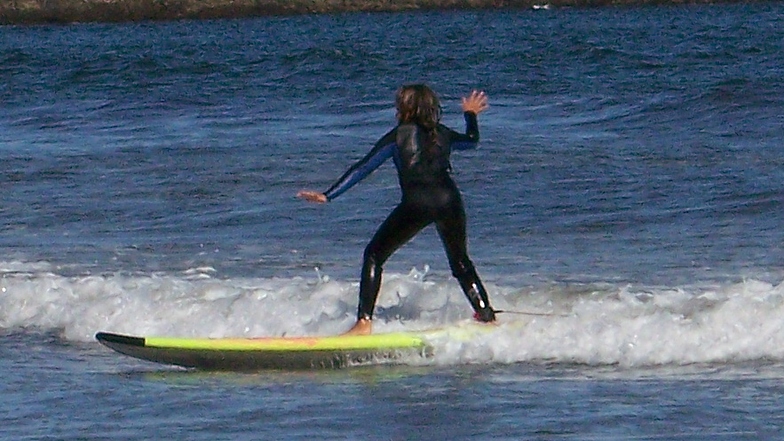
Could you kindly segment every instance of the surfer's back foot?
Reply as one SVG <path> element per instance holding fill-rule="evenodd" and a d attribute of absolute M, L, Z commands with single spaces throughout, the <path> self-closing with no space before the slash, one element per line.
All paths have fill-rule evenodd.
<path fill-rule="evenodd" d="M 474 317 L 475 320 L 482 323 L 493 323 L 496 321 L 495 310 L 488 307 L 475 312 Z"/>
<path fill-rule="evenodd" d="M 372 331 L 372 324 L 371 320 L 365 319 L 364 318 L 358 320 L 351 329 L 343 335 L 370 335 Z"/>

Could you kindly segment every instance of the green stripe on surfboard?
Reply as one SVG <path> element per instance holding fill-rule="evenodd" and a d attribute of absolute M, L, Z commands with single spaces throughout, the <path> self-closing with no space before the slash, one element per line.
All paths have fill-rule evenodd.
<path fill-rule="evenodd" d="M 294 337 L 268 338 L 220 338 L 216 339 L 198 338 L 144 337 L 144 347 L 159 348 L 205 350 L 257 351 L 277 351 L 364 350 L 399 348 L 421 348 L 427 345 L 419 335 L 411 333 L 391 333 L 363 336 Z"/>

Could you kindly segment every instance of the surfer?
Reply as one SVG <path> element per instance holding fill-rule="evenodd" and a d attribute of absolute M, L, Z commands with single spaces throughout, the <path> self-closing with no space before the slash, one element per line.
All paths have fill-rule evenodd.
<path fill-rule="evenodd" d="M 325 203 L 337 197 L 367 176 L 389 158 L 393 158 L 397 171 L 403 199 L 381 225 L 365 249 L 361 276 L 357 322 L 346 334 L 370 334 L 374 309 L 380 288 L 383 265 L 392 254 L 425 227 L 434 223 L 444 246 L 452 272 L 475 311 L 475 318 L 482 323 L 495 321 L 495 312 L 490 305 L 487 293 L 467 253 L 466 236 L 466 216 L 459 190 L 450 175 L 451 166 L 449 159 L 451 151 L 475 148 L 479 140 L 477 115 L 488 108 L 488 99 L 485 93 L 475 90 L 461 100 L 467 132 L 462 134 L 440 124 L 441 110 L 439 99 L 429 87 L 418 84 L 402 86 L 396 94 L 397 126 L 382 137 L 365 157 L 351 167 L 325 193 L 303 190 L 297 196 L 311 202 Z"/>

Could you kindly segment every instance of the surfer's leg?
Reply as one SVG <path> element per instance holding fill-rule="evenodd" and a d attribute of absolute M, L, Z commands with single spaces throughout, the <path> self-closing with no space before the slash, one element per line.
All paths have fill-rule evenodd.
<path fill-rule="evenodd" d="M 490 305 L 487 293 L 467 253 L 466 236 L 466 217 L 461 205 L 452 207 L 447 214 L 436 221 L 436 226 L 445 248 L 453 275 L 459 282 L 462 289 L 474 310 L 476 319 L 483 322 L 491 322 L 495 320 L 495 313 Z"/>
<path fill-rule="evenodd" d="M 372 319 L 375 304 L 380 288 L 383 265 L 390 256 L 398 249 L 412 238 L 430 222 L 423 214 L 402 204 L 396 207 L 383 223 L 365 249 L 361 276 L 358 313 L 358 321 Z"/>

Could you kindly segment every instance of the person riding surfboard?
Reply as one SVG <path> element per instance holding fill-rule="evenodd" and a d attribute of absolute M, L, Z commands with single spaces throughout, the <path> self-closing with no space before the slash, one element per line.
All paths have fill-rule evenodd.
<path fill-rule="evenodd" d="M 479 138 L 477 115 L 489 107 L 487 94 L 475 90 L 461 100 L 466 126 L 465 134 L 457 132 L 440 123 L 441 107 L 437 95 L 426 85 L 414 84 L 401 87 L 396 94 L 397 126 L 378 140 L 369 153 L 351 167 L 325 192 L 302 190 L 297 196 L 310 202 L 325 203 L 334 199 L 362 180 L 389 158 L 394 158 L 402 194 L 401 201 L 381 225 L 365 249 L 360 283 L 357 322 L 346 334 L 371 334 L 374 308 L 380 288 L 383 265 L 392 254 L 428 225 L 435 224 L 445 249 L 453 276 L 457 279 L 475 312 L 475 318 L 481 322 L 495 322 L 495 312 L 490 304 L 487 293 L 467 253 L 466 234 L 466 216 L 459 190 L 451 176 L 450 151 L 476 148 Z"/>

